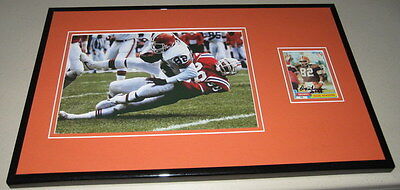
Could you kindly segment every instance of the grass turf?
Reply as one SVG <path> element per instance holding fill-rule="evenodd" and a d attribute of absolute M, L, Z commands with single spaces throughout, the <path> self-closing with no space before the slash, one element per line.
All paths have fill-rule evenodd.
<path fill-rule="evenodd" d="M 235 75 L 229 77 L 231 85 L 231 91 L 223 93 L 210 94 L 186 100 L 181 100 L 174 104 L 143 111 L 121 114 L 115 117 L 75 120 L 59 120 L 57 124 L 56 133 L 60 134 L 83 133 L 101 133 L 151 131 L 161 128 L 165 128 L 169 126 L 195 122 L 201 120 L 221 118 L 231 116 L 255 113 L 252 98 L 248 73 L 244 70 Z M 115 80 L 115 73 L 95 73 L 97 74 L 86 73 L 79 77 L 69 86 L 63 90 L 63 94 L 60 109 L 69 113 L 83 113 L 93 111 L 96 104 L 100 101 L 106 99 L 109 83 Z M 254 115 L 249 117 L 219 121 L 212 121 L 206 124 L 201 124 L 175 129 L 176 130 L 222 129 L 233 128 L 242 128 L 257 127 L 256 119 Z M 131 72 L 126 76 L 129 78 L 143 76 L 148 76 L 144 73 Z"/>

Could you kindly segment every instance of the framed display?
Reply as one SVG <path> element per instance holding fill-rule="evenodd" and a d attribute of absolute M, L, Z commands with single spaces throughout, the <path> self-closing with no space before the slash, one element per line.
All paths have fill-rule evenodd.
<path fill-rule="evenodd" d="M 49 9 L 11 164 L 7 181 L 9 185 L 43 182 L 100 179 L 144 178 L 155 177 L 326 171 L 365 172 L 390 171 L 395 167 L 348 43 L 334 5 L 330 4 L 272 5 L 226 5 L 180 6 L 55 8 Z"/>

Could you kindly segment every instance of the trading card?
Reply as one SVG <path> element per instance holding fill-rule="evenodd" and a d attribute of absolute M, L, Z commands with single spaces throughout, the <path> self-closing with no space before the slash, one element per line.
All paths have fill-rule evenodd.
<path fill-rule="evenodd" d="M 289 96 L 291 103 L 305 103 L 328 102 L 339 102 L 344 101 L 339 84 L 337 81 L 335 73 L 326 48 L 278 48 L 279 55 L 281 60 L 282 69 L 284 74 Z"/>

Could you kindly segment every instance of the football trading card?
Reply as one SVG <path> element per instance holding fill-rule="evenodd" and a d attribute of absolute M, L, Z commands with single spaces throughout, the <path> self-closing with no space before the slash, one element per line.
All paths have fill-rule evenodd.
<path fill-rule="evenodd" d="M 339 83 L 337 82 L 335 73 L 326 48 L 278 48 L 278 52 L 280 57 L 283 73 L 284 74 L 289 96 L 291 103 L 306 103 L 329 102 L 342 102 L 344 99 L 340 89 Z"/>

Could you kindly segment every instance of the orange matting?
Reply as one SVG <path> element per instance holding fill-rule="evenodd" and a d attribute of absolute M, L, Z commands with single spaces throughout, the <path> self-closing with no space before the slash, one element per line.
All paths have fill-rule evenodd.
<path fill-rule="evenodd" d="M 17 174 L 135 170 L 211 167 L 265 165 L 372 160 L 384 160 L 384 156 L 347 56 L 330 9 L 326 8 L 266 8 L 248 9 L 237 9 L 158 10 L 81 11 L 55 12 L 53 16 L 29 119 L 18 168 Z M 53 112 L 54 99 L 50 98 L 57 92 L 57 83 L 60 75 L 65 45 L 69 31 L 186 28 L 214 28 L 216 27 L 242 27 L 246 28 L 250 51 L 258 92 L 265 132 L 257 133 L 157 136 L 108 138 L 48 139 L 49 128 Z M 345 101 L 332 103 L 296 104 L 290 103 L 277 50 L 278 47 L 326 47 L 329 52 Z"/>

